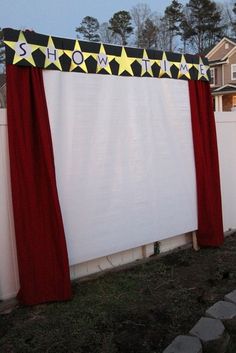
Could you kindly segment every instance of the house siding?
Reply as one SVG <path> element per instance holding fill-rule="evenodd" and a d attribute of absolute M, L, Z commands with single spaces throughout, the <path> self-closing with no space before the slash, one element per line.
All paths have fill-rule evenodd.
<path fill-rule="evenodd" d="M 235 47 L 234 45 L 226 41 L 224 41 L 220 47 L 219 46 L 218 50 L 211 55 L 209 57 L 207 54 L 207 56 L 209 60 L 219 60 L 221 59 L 231 51 L 233 47 Z M 225 43 L 229 43 L 229 48 L 227 49 L 225 49 Z"/>
<path fill-rule="evenodd" d="M 216 79 L 215 82 L 215 86 L 221 86 L 222 84 L 222 66 L 220 65 L 221 66 L 217 66 L 213 67 L 215 68 L 215 75 Z"/>
<path fill-rule="evenodd" d="M 225 84 L 228 83 L 236 84 L 236 80 L 232 80 L 231 77 L 231 64 L 236 64 L 236 51 L 231 57 L 230 55 L 229 62 L 229 63 L 225 65 L 224 66 L 224 72 L 225 80 Z"/>

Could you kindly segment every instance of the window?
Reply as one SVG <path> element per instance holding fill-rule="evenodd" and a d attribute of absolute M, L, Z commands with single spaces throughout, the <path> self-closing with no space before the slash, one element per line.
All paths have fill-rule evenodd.
<path fill-rule="evenodd" d="M 225 43 L 225 49 L 229 49 L 229 43 Z"/>
<path fill-rule="evenodd" d="M 236 64 L 232 64 L 231 67 L 231 80 L 236 80 Z"/>
<path fill-rule="evenodd" d="M 211 85 L 215 85 L 215 68 L 210 68 L 210 77 L 211 75 L 210 83 Z"/>

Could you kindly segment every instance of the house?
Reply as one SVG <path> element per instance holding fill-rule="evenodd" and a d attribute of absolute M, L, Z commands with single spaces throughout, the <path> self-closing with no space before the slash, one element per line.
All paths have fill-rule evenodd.
<path fill-rule="evenodd" d="M 225 36 L 221 41 L 212 48 L 206 55 L 209 61 L 210 66 L 211 80 L 211 86 L 212 92 L 215 111 L 231 111 L 236 110 L 236 39 L 232 39 Z"/>
<path fill-rule="evenodd" d="M 4 74 L 0 74 L 0 109 L 6 107 L 6 75 Z"/>

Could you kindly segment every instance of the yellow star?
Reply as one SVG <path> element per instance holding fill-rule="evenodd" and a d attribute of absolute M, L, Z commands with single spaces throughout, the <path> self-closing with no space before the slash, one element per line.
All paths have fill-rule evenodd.
<path fill-rule="evenodd" d="M 14 52 L 13 64 L 17 64 L 20 61 L 24 59 L 28 62 L 33 66 L 36 66 L 35 62 L 32 56 L 32 53 L 36 50 L 40 48 L 40 46 L 35 45 L 27 43 L 23 32 L 21 31 L 20 30 L 19 36 L 17 42 L 11 41 L 4 41 L 5 44 L 9 47 L 14 50 L 15 54 Z"/>
<path fill-rule="evenodd" d="M 191 79 L 189 71 L 192 66 L 192 64 L 186 62 L 185 56 L 183 54 L 181 57 L 181 62 L 176 62 L 172 63 L 179 69 L 178 75 L 178 79 L 182 77 L 182 76 L 186 76 L 189 79 Z"/>
<path fill-rule="evenodd" d="M 96 61 L 96 57 L 94 53 L 82 52 L 80 44 L 78 40 L 76 40 L 75 43 L 73 51 L 69 50 L 64 50 L 64 52 L 71 60 L 70 71 L 74 71 L 77 67 L 80 67 L 83 71 L 83 72 L 87 73 L 88 71 L 85 60 L 89 57 L 92 56 Z"/>
<path fill-rule="evenodd" d="M 111 75 L 112 73 L 110 65 L 110 63 L 115 57 L 116 56 L 107 55 L 105 51 L 104 45 L 102 44 L 101 43 L 100 50 L 100 51 L 98 55 L 97 56 L 97 67 L 96 72 L 98 73 L 103 69 Z"/>
<path fill-rule="evenodd" d="M 153 78 L 153 73 L 151 68 L 153 60 L 150 60 L 148 57 L 148 55 L 146 49 L 143 49 L 143 57 L 140 62 L 140 63 L 142 67 L 141 75 L 142 77 L 145 73 L 149 73 Z"/>
<path fill-rule="evenodd" d="M 198 80 L 202 80 L 201 79 L 203 76 L 208 82 L 209 80 L 209 78 L 207 72 L 209 68 L 209 66 L 204 64 L 201 57 L 199 55 L 199 64 L 193 64 L 193 65 L 198 71 Z"/>
<path fill-rule="evenodd" d="M 128 57 L 124 47 L 122 47 L 121 57 L 116 57 L 116 61 L 118 62 L 119 66 L 119 70 L 118 75 L 121 75 L 124 71 L 128 72 L 132 77 L 133 75 L 133 71 L 131 65 L 135 60 L 135 58 L 132 58 Z"/>
<path fill-rule="evenodd" d="M 165 74 L 166 74 L 170 77 L 172 77 L 170 69 L 171 69 L 172 63 L 173 62 L 168 61 L 166 55 L 165 51 L 164 53 L 163 51 L 162 60 L 160 62 L 160 68 L 159 77 L 161 77 Z"/>
<path fill-rule="evenodd" d="M 59 59 L 63 54 L 64 53 L 63 50 L 55 48 L 55 46 L 54 44 L 51 36 L 49 36 L 47 47 L 41 47 L 41 49 L 43 52 L 45 56 L 45 59 L 44 68 L 47 68 L 49 65 L 54 64 L 61 72 L 62 70 L 61 64 L 59 60 Z"/>

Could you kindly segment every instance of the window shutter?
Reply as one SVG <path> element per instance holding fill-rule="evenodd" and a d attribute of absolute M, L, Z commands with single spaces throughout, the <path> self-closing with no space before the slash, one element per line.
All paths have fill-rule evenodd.
<path fill-rule="evenodd" d="M 210 76 L 211 76 L 210 80 L 210 84 L 215 84 L 215 68 L 210 68 Z"/>

